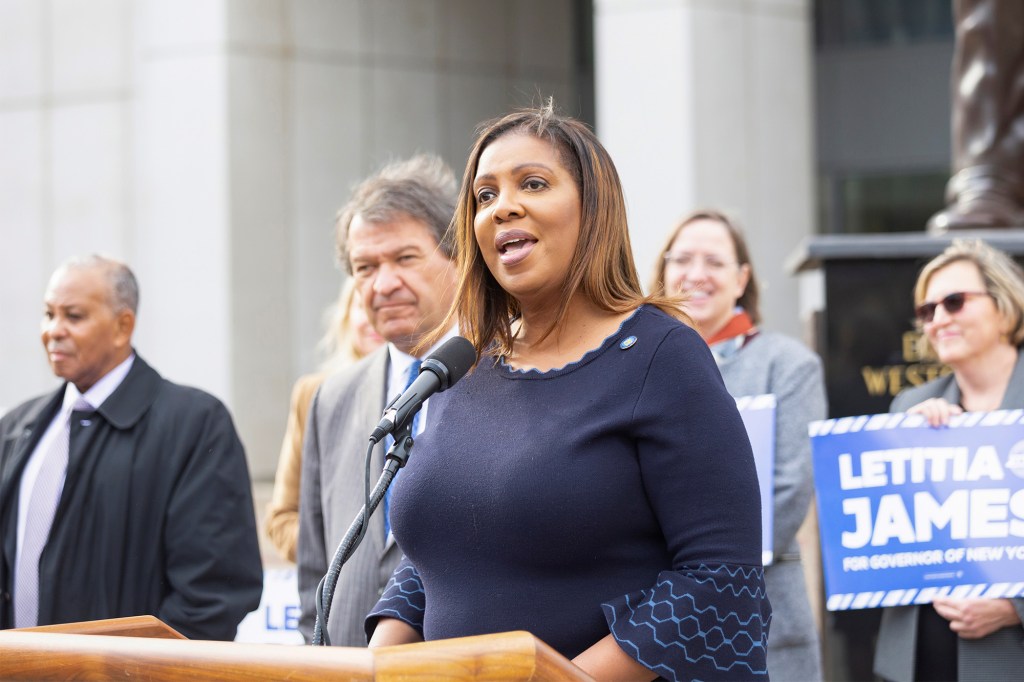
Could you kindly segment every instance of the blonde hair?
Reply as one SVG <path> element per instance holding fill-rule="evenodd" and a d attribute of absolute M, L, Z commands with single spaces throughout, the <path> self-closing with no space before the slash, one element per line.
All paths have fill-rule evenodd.
<path fill-rule="evenodd" d="M 515 336 L 511 325 L 520 313 L 519 303 L 502 288 L 487 267 L 474 234 L 476 203 L 473 185 L 481 155 L 490 144 L 508 134 L 527 134 L 553 145 L 564 167 L 573 178 L 580 194 L 581 210 L 579 238 L 562 287 L 557 315 L 546 336 L 565 320 L 570 302 L 576 294 L 582 294 L 601 309 L 611 313 L 624 313 L 646 302 L 689 324 L 689 319 L 681 308 L 682 298 L 660 294 L 645 296 L 634 264 L 628 231 L 625 203 L 619 177 L 610 156 L 590 129 L 578 120 L 556 114 L 550 101 L 540 108 L 522 109 L 482 124 L 466 165 L 451 227 L 454 236 L 458 283 L 452 308 L 445 320 L 430 336 L 428 344 L 435 341 L 450 327 L 453 317 L 457 318 L 461 334 L 471 341 L 479 354 L 503 355 L 511 352 Z"/>
<path fill-rule="evenodd" d="M 673 243 L 684 228 L 699 220 L 709 220 L 717 222 L 725 228 L 733 244 L 738 266 L 748 265 L 749 279 L 743 293 L 736 303 L 744 309 L 755 325 L 761 322 L 759 306 L 759 286 L 744 233 L 737 222 L 726 213 L 719 210 L 706 208 L 693 211 L 682 218 L 674 227 L 658 256 L 649 290 L 653 293 L 665 293 L 664 275 L 666 267 L 665 256 L 669 253 Z"/>
<path fill-rule="evenodd" d="M 357 330 L 352 326 L 352 306 L 362 304 L 357 298 L 354 280 L 350 277 L 343 282 L 337 300 L 326 309 L 323 316 L 327 331 L 317 344 L 317 349 L 323 358 L 319 371 L 330 373 L 341 369 L 359 360 L 362 356 L 356 343 Z"/>
<path fill-rule="evenodd" d="M 1020 346 L 1024 341 L 1024 271 L 1018 263 L 1005 253 L 978 239 L 967 240 L 954 239 L 951 245 L 925 265 L 918 277 L 914 289 L 914 306 L 924 303 L 930 279 L 939 271 L 953 263 L 963 261 L 974 264 L 982 278 L 986 291 L 994 299 L 998 311 L 1010 324 L 1009 340 L 1015 346 Z"/>

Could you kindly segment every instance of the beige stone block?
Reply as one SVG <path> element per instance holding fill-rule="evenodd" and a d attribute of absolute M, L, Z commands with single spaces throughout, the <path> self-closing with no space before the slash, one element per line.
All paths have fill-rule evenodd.
<path fill-rule="evenodd" d="M 624 7 L 621 3 L 601 1 L 595 8 L 596 131 L 615 162 L 624 188 L 635 260 L 642 280 L 646 281 L 657 253 L 671 224 L 694 204 L 698 179 L 694 101 L 695 76 L 690 34 L 693 30 L 692 15 L 678 3 L 657 9 Z"/>
<path fill-rule="evenodd" d="M 346 202 L 353 184 L 374 169 L 369 161 L 368 119 L 371 112 L 360 95 L 364 72 L 356 67 L 313 62 L 296 62 L 293 72 L 291 101 L 293 106 L 289 135 L 292 145 L 290 188 L 292 194 L 291 213 L 292 237 L 294 348 L 292 363 L 295 374 L 311 371 L 319 361 L 314 349 L 324 330 L 321 319 L 323 309 L 335 299 L 342 274 L 335 262 L 334 220 L 336 212 Z"/>
<path fill-rule="evenodd" d="M 439 24 L 441 16 L 438 0 L 374 0 L 370 4 L 371 10 L 370 29 L 372 54 L 388 63 L 412 60 L 428 68 L 436 64 L 441 53 Z"/>
<path fill-rule="evenodd" d="M 292 331 L 289 289 L 290 244 L 288 224 L 288 188 L 285 65 L 281 60 L 256 54 L 235 55 L 229 59 L 230 104 L 228 174 L 230 181 L 230 268 L 231 401 L 235 419 L 246 446 L 252 477 L 273 476 L 291 387 L 290 365 Z"/>
<path fill-rule="evenodd" d="M 0 113 L 0 183 L 0 238 L 5 246 L 0 249 L 0 308 L 3 312 L 4 323 L 0 327 L 0 385 L 0 414 L 33 396 L 51 388 L 56 383 L 47 367 L 39 336 L 43 294 L 53 259 L 51 255 L 50 236 L 44 210 L 43 129 L 42 115 L 33 109 Z"/>
<path fill-rule="evenodd" d="M 516 25 L 513 21 L 517 3 L 510 3 L 503 0 L 445 0 L 441 5 L 442 12 L 440 48 L 444 63 L 450 67 L 455 66 L 464 71 L 485 72 L 496 68 L 507 68 L 514 64 L 512 46 L 534 41 L 534 35 L 516 34 Z"/>
<path fill-rule="evenodd" d="M 230 403 L 231 334 L 229 309 L 231 302 L 230 277 L 229 202 L 227 170 L 227 67 L 221 55 L 153 59 L 143 64 L 137 108 L 137 227 L 133 238 L 143 303 L 136 335 L 140 351 L 169 379 L 203 388 Z"/>
<path fill-rule="evenodd" d="M 470 150 L 475 138 L 476 127 L 484 121 L 507 113 L 512 107 L 507 79 L 501 74 L 472 75 L 459 73 L 451 73 L 440 76 L 444 91 L 443 106 L 444 144 L 443 154 L 449 161 L 457 177 L 461 177 Z"/>
<path fill-rule="evenodd" d="M 147 58 L 155 52 L 165 53 L 169 50 L 177 51 L 209 53 L 211 49 L 222 45 L 226 42 L 228 10 L 224 0 L 139 0 L 135 4 L 135 10 L 138 14 L 139 44 Z"/>
<path fill-rule="evenodd" d="M 439 75 L 431 70 L 396 69 L 381 67 L 372 70 L 371 111 L 374 117 L 369 121 L 372 141 L 371 163 L 376 165 L 395 157 L 407 156 L 419 152 L 438 152 L 441 144 L 441 127 L 439 99 Z"/>
<path fill-rule="evenodd" d="M 227 31 L 228 43 L 232 48 L 281 50 L 287 42 L 286 33 L 287 13 L 285 0 L 227 0 L 226 10 L 227 14 Z"/>
<path fill-rule="evenodd" d="M 51 117 L 50 164 L 52 169 L 51 210 L 53 229 L 53 252 L 58 261 L 75 254 L 101 253 L 124 259 L 129 219 L 128 164 L 127 104 L 100 102 L 54 108 Z"/>
<path fill-rule="evenodd" d="M 57 96 L 101 93 L 105 95 L 123 93 L 128 88 L 131 76 L 130 61 L 132 34 L 132 4 L 126 0 L 92 0 L 88 3 L 77 0 L 53 0 L 49 5 L 49 40 L 52 92 Z"/>
<path fill-rule="evenodd" d="M 359 0 L 292 0 L 287 4 L 291 31 L 291 43 L 299 54 L 307 51 L 355 55 L 364 54 L 368 47 L 370 10 L 369 3 Z"/>
<path fill-rule="evenodd" d="M 45 92 L 44 53 L 44 4 L 35 0 L 0 0 L 0 24 L 3 28 L 3 38 L 0 42 L 0 103 L 40 97 Z"/>
<path fill-rule="evenodd" d="M 570 69 L 574 58 L 573 9 L 571 0 L 518 0 L 511 4 L 514 9 L 514 16 L 511 25 L 514 38 L 513 50 L 516 67 L 520 73 L 537 69 L 546 70 L 566 71 Z"/>

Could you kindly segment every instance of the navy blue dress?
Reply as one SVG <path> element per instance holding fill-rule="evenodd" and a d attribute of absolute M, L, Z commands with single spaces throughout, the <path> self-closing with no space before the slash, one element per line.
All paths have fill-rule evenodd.
<path fill-rule="evenodd" d="M 395 483 L 391 511 L 396 539 L 405 556 L 366 622 L 370 632 L 381 615 L 399 619 L 417 628 L 429 640 L 526 629 L 570 659 L 612 632 L 626 654 L 668 679 L 766 679 L 766 649 L 771 609 L 763 587 L 759 493 L 750 446 L 733 398 L 728 394 L 709 350 L 697 333 L 657 309 L 645 306 L 624 322 L 618 331 L 579 361 L 551 371 L 517 371 L 490 357 L 431 406 L 430 424 L 417 441 L 408 464 Z"/>

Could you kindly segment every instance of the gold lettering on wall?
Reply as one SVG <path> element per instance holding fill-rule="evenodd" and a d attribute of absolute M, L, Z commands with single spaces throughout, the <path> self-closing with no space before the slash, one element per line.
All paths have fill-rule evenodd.
<path fill-rule="evenodd" d="M 861 368 L 862 377 L 868 394 L 875 397 L 885 395 L 893 397 L 905 388 L 923 384 L 950 373 L 950 368 L 946 365 L 931 363 L 916 363 L 905 365 L 891 365 L 878 367 L 870 366 L 865 366 Z"/>
<path fill-rule="evenodd" d="M 886 395 L 892 398 L 905 388 L 923 384 L 950 373 L 952 369 L 940 363 L 923 335 L 917 331 L 910 331 L 902 335 L 901 355 L 905 364 L 878 366 L 862 366 L 861 371 L 867 393 L 874 397 Z"/>
<path fill-rule="evenodd" d="M 909 331 L 902 334 L 902 357 L 904 361 L 908 363 L 919 362 L 937 362 L 938 359 L 924 335 L 917 331 Z"/>

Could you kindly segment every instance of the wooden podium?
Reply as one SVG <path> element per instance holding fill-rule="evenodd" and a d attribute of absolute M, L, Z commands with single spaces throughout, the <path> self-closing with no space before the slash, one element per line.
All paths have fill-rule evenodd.
<path fill-rule="evenodd" d="M 512 632 L 373 649 L 334 647 L 320 647 L 204 641 L 190 641 L 151 615 L 14 630 L 0 631 L 0 679 L 37 680 L 282 680 L 415 680 L 572 681 L 592 679 L 557 652 L 527 632 Z"/>

